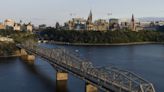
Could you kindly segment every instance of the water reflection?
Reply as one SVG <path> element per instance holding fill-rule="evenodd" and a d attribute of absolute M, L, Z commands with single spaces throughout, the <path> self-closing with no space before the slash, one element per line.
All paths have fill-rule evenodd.
<path fill-rule="evenodd" d="M 53 90 L 55 91 L 53 92 L 55 92 L 56 87 L 55 82 L 57 82 L 53 80 L 48 76 L 41 70 L 35 65 L 28 64 L 28 62 L 21 62 L 24 64 L 21 64 L 25 66 L 25 67 L 30 73 L 31 74 L 37 77 L 37 79 L 41 81 L 43 85 L 49 89 L 50 91 L 50 89 Z M 54 76 L 55 78 L 55 73 Z M 52 73 L 54 73 L 53 71 Z"/>
<path fill-rule="evenodd" d="M 29 70 L 30 68 L 31 73 L 32 73 L 38 77 L 42 82 L 42 83 L 50 89 L 52 90 L 50 91 L 54 90 L 54 92 L 68 92 L 67 87 L 67 81 L 55 81 L 51 79 L 47 76 L 41 71 L 37 69 L 35 65 L 32 65 L 26 64 L 28 68 Z M 56 74 L 55 72 L 54 76 L 55 78 L 55 74 Z"/>
<path fill-rule="evenodd" d="M 56 81 L 56 92 L 68 92 L 67 87 L 67 81 Z"/>
<path fill-rule="evenodd" d="M 37 76 L 37 78 L 41 80 L 44 85 L 50 90 L 51 88 L 51 92 L 53 89 L 53 92 L 68 92 L 67 85 L 67 81 L 56 81 L 55 79 L 55 81 L 50 78 L 49 76 L 45 75 L 45 73 L 44 72 L 40 70 L 40 68 L 35 65 L 28 64 L 28 62 L 23 62 L 23 64 L 30 72 L 31 73 L 36 76 Z M 56 72 L 51 72 L 54 73 L 54 77 L 56 77 L 55 73 L 56 75 Z M 51 65 L 50 67 L 52 67 Z"/>

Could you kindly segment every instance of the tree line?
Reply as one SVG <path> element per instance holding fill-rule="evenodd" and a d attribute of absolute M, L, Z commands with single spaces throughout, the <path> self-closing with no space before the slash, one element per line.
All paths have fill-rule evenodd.
<path fill-rule="evenodd" d="M 67 30 L 56 30 L 52 28 L 50 29 L 46 29 L 41 32 L 40 31 L 40 36 L 42 39 L 49 40 L 57 41 L 61 42 L 78 43 L 121 43 L 138 42 L 164 42 L 164 34 L 163 32 L 155 31 L 149 31 L 143 30 L 138 32 L 134 32 L 129 30 L 125 30 L 109 31 L 104 32 L 102 31 L 87 31 Z"/>

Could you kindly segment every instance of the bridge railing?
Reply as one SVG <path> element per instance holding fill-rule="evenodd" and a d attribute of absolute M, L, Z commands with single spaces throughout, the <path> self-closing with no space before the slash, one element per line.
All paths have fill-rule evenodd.
<path fill-rule="evenodd" d="M 150 82 L 146 81 L 140 77 L 131 72 L 116 68 L 117 67 L 107 67 L 97 68 L 93 66 L 91 62 L 86 62 L 86 60 L 81 59 L 74 55 L 70 52 L 65 49 L 57 48 L 52 49 L 38 46 L 36 45 L 28 44 L 30 45 L 21 45 L 22 47 L 35 53 L 43 56 L 54 61 L 54 63 L 55 63 L 64 67 L 80 75 L 82 75 L 91 81 L 96 83 L 100 86 L 107 88 L 113 89 L 114 90 L 119 88 L 123 90 L 125 90 L 129 92 L 155 92 L 155 90 L 153 86 Z"/>

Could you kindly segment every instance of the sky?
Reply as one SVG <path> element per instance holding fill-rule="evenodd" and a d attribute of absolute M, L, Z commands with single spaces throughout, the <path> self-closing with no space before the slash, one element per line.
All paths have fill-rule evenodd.
<path fill-rule="evenodd" d="M 132 14 L 134 14 L 134 16 L 138 18 L 143 17 L 164 17 L 164 0 L 0 0 L 0 12 L 1 10 L 0 17 L 0 22 L 2 22 L 6 19 L 13 19 L 17 21 L 15 22 L 19 22 L 21 20 L 26 23 L 31 22 L 36 25 L 42 24 L 46 24 L 50 26 L 54 26 L 57 21 L 61 24 L 63 24 L 66 20 L 67 22 L 70 18 L 77 17 L 87 18 L 89 14 L 90 10 L 92 10 L 94 20 L 100 18 L 104 19 L 113 18 L 131 18 Z M 109 15 L 109 13 L 111 14 L 113 15 Z"/>

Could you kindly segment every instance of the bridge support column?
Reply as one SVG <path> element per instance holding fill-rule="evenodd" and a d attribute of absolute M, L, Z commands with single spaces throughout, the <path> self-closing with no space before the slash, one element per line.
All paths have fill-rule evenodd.
<path fill-rule="evenodd" d="M 30 64 L 34 64 L 35 58 L 35 56 L 33 55 L 26 55 L 26 61 Z"/>
<path fill-rule="evenodd" d="M 35 58 L 35 56 L 33 55 L 22 55 L 21 57 L 22 59 L 30 64 L 34 64 Z"/>
<path fill-rule="evenodd" d="M 86 83 L 85 90 L 85 92 L 98 92 L 98 88 L 94 86 L 91 84 Z"/>
<path fill-rule="evenodd" d="M 64 72 L 57 72 L 56 77 L 57 81 L 67 81 L 68 79 L 68 73 Z"/>

